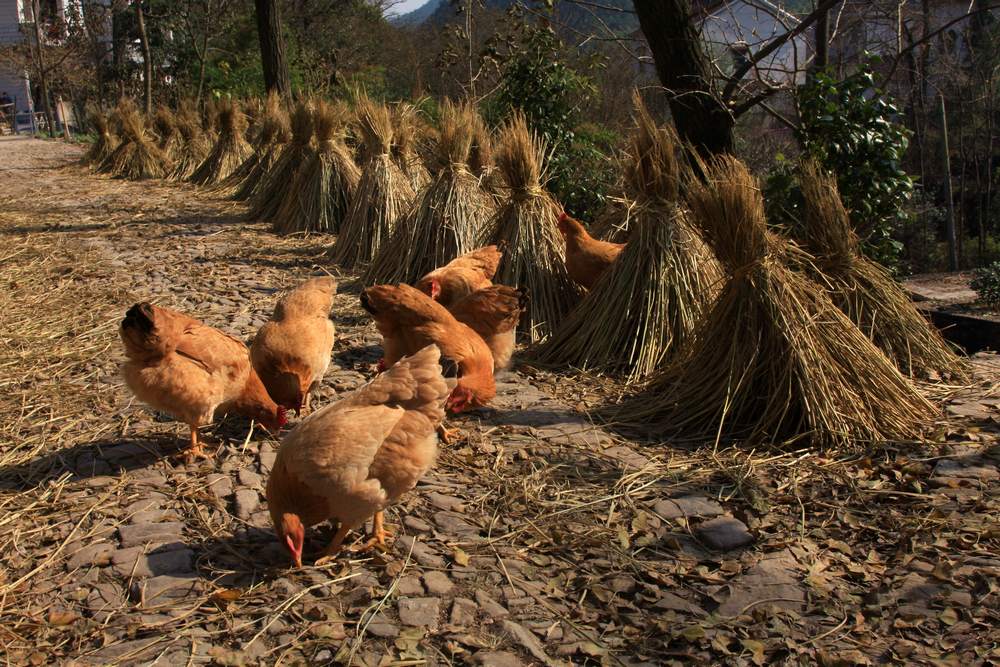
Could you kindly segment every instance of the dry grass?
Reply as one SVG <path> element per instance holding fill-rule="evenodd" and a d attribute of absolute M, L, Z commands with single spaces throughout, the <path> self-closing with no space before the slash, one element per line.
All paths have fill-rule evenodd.
<path fill-rule="evenodd" d="M 171 163 L 175 163 L 176 156 L 183 142 L 178 126 L 178 119 L 175 113 L 167 107 L 161 105 L 153 116 L 153 129 L 157 138 L 157 144 Z"/>
<path fill-rule="evenodd" d="M 280 234 L 320 232 L 335 233 L 339 231 L 358 186 L 360 171 L 343 140 L 350 111 L 342 104 L 333 104 L 317 99 L 313 115 L 316 144 L 305 163 L 298 172 L 274 220 L 274 230 Z"/>
<path fill-rule="evenodd" d="M 247 193 L 241 190 L 239 194 L 251 194 L 249 216 L 250 220 L 271 220 L 277 212 L 286 192 L 291 185 L 299 168 L 308 157 L 314 134 L 313 113 L 311 104 L 303 99 L 296 104 L 291 117 L 291 141 L 283 146 L 266 175 L 260 181 L 254 193 Z"/>
<path fill-rule="evenodd" d="M 498 283 L 525 288 L 530 296 L 528 310 L 522 319 L 528 341 L 538 341 L 550 335 L 580 298 L 580 291 L 569 277 L 565 266 L 564 243 L 556 223 L 562 208 L 542 186 L 546 148 L 545 142 L 529 129 L 524 115 L 516 114 L 502 131 L 498 142 L 497 161 L 509 188 L 502 206 L 488 223 L 482 235 L 481 245 L 497 244 L 504 246 L 504 254 L 494 280 Z"/>
<path fill-rule="evenodd" d="M 208 186 L 218 184 L 230 176 L 251 154 L 253 150 L 245 138 L 248 122 L 239 102 L 233 99 L 229 99 L 219 102 L 217 126 L 218 130 L 218 137 L 211 151 L 200 166 L 192 174 L 189 181 L 198 185 Z"/>
<path fill-rule="evenodd" d="M 419 146 L 427 140 L 426 133 L 427 125 L 422 120 L 418 110 L 414 105 L 407 102 L 399 102 L 392 107 L 393 138 L 392 145 L 392 156 L 395 163 L 409 180 L 414 192 L 419 192 L 430 180 L 430 173 L 420 157 Z"/>
<path fill-rule="evenodd" d="M 163 178 L 173 169 L 167 157 L 154 141 L 147 131 L 144 120 L 133 102 L 124 99 L 115 110 L 113 125 L 120 129 L 121 142 L 99 166 L 98 171 L 131 180 L 141 180 L 155 178 Z"/>
<path fill-rule="evenodd" d="M 893 361 L 902 372 L 924 378 L 937 376 L 962 381 L 970 379 L 967 364 L 954 353 L 939 333 L 920 313 L 904 290 L 883 267 L 863 255 L 838 192 L 836 179 L 823 171 L 815 161 L 805 161 L 799 170 L 806 211 L 800 239 L 817 260 L 810 265 L 814 277 L 829 290 L 830 295 L 843 312 Z"/>
<path fill-rule="evenodd" d="M 355 196 L 352 200 L 339 237 L 330 251 L 330 259 L 346 269 L 369 263 L 385 247 L 396 227 L 399 219 L 409 207 L 414 195 L 410 181 L 392 158 L 394 130 L 391 111 L 362 95 L 356 105 L 356 124 L 362 135 L 364 163 Z"/>
<path fill-rule="evenodd" d="M 693 183 L 688 199 L 694 216 L 729 275 L 727 283 L 689 349 L 678 361 L 665 367 L 647 390 L 602 414 L 607 418 L 656 430 L 659 436 L 703 442 L 736 439 L 785 446 L 802 441 L 859 445 L 875 441 L 915 439 L 936 411 L 847 317 L 842 314 L 821 288 L 783 264 L 778 237 L 767 233 L 762 197 L 756 181 L 743 164 L 728 157 L 707 168 L 709 183 Z"/>
<path fill-rule="evenodd" d="M 626 180 L 634 205 L 628 210 L 630 239 L 619 257 L 567 319 L 561 320 L 555 333 L 537 350 L 535 357 L 540 363 L 616 373 L 633 382 L 648 377 L 685 347 L 718 291 L 722 275 L 716 260 L 689 219 L 680 201 L 684 168 L 679 160 L 678 139 L 668 127 L 658 127 L 636 96 L 637 129 L 631 143 L 631 160 L 627 163 Z"/>
<path fill-rule="evenodd" d="M 430 271 L 475 248 L 476 240 L 493 212 L 492 202 L 479 185 L 478 179 L 469 172 L 467 162 L 472 142 L 473 116 L 476 112 L 470 105 L 445 102 L 441 109 L 440 133 L 435 153 L 435 164 L 439 168 L 433 179 L 418 197 L 413 209 L 399 221 L 391 239 L 375 257 L 364 279 L 370 283 L 413 283 Z"/>

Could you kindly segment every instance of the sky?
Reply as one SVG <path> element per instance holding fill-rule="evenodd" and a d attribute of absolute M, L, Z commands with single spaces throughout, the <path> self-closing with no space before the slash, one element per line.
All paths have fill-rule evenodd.
<path fill-rule="evenodd" d="M 414 10 L 425 4 L 429 0 L 401 0 L 398 5 L 393 7 L 392 12 L 396 14 L 404 14 Z"/>

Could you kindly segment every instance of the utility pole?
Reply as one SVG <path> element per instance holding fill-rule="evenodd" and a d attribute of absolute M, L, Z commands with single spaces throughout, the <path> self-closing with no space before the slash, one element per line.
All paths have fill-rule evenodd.
<path fill-rule="evenodd" d="M 35 40 L 35 56 L 39 78 L 39 82 L 48 131 L 50 136 L 54 136 L 55 128 L 54 121 L 50 104 L 46 70 L 42 45 L 41 15 L 39 0 L 32 0 L 32 16 L 34 24 Z"/>
<path fill-rule="evenodd" d="M 959 263 L 956 234 L 950 156 L 947 120 L 945 99 L 943 93 L 939 93 L 939 107 L 942 137 L 942 159 L 944 172 L 945 195 L 947 206 L 946 231 L 947 235 L 949 271 L 957 271 Z"/>

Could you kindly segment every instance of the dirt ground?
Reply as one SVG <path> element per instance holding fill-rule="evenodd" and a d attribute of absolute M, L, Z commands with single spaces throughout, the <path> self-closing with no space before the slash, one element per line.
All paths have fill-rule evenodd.
<path fill-rule="evenodd" d="M 396 536 L 390 553 L 293 571 L 271 531 L 262 491 L 278 442 L 246 422 L 228 419 L 207 435 L 218 447 L 215 461 L 185 465 L 172 458 L 186 430 L 136 403 L 119 378 L 118 322 L 131 302 L 147 300 L 186 311 L 245 340 L 268 318 L 278 292 L 306 277 L 336 270 L 323 259 L 327 238 L 282 239 L 242 219 L 243 208 L 181 184 L 110 181 L 74 164 L 81 150 L 55 142 L 2 138 L 0 146 L 0 400 L 5 416 L 0 431 L 0 656 L 7 664 L 252 665 L 260 664 L 471 665 L 859 664 L 882 663 L 975 665 L 1000 661 L 1000 450 L 997 446 L 1000 364 L 994 356 L 976 358 L 981 381 L 972 388 L 928 387 L 947 407 L 929 443 L 859 447 L 851 452 L 676 449 L 665 443 L 632 442 L 590 424 L 586 411 L 606 400 L 601 383 L 525 369 L 503 376 L 492 408 L 456 420 L 460 441 L 443 449 L 436 469 L 386 518 Z M 367 381 L 380 354 L 380 337 L 359 306 L 351 276 L 341 276 L 334 358 L 319 398 L 323 404 Z M 309 538 L 306 558 L 329 539 L 328 527 Z"/>

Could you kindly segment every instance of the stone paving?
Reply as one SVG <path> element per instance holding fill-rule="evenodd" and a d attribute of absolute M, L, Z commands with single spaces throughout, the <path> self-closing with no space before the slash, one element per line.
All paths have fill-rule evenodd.
<path fill-rule="evenodd" d="M 21 390 L 45 408 L 1 441 L 0 506 L 17 520 L 0 521 L 0 651 L 11 664 L 189 664 L 519 665 L 816 662 L 844 664 L 893 661 L 997 660 L 998 449 L 994 443 L 1000 400 L 988 380 L 1000 378 L 995 357 L 982 354 L 976 362 L 987 381 L 950 399 L 939 445 L 839 457 L 831 453 L 697 452 L 631 441 L 591 425 L 585 411 L 603 399 L 584 382 L 527 369 L 498 377 L 498 397 L 489 408 L 451 421 L 462 437 L 443 451 L 437 467 L 386 518 L 396 536 L 388 552 L 295 571 L 271 531 L 263 489 L 279 443 L 245 421 L 228 418 L 206 434 L 217 449 L 214 461 L 183 465 L 169 455 L 183 444 L 184 428 L 134 402 L 118 376 L 117 322 L 129 304 L 142 299 L 180 309 L 247 341 L 267 318 L 279 291 L 311 275 L 335 270 L 322 259 L 327 238 L 276 240 L 264 225 L 243 223 L 241 209 L 179 184 L 110 182 L 71 163 L 78 150 L 55 143 L 25 141 L 2 146 L 8 166 L 0 178 L 0 232 L 10 243 L 34 238 L 88 262 L 75 287 L 103 345 L 75 372 Z M 316 403 L 327 403 L 371 378 L 381 339 L 359 306 L 352 276 L 341 276 L 334 357 Z M 44 448 L 25 452 L 28 437 L 59 416 L 75 426 L 46 436 Z M 18 331 L 4 331 L 1 367 L 7 383 Z M 307 559 L 330 538 L 327 526 L 307 541 Z M 45 290 L 45 281 L 6 289 Z M 75 391 L 86 400 L 60 400 Z"/>

